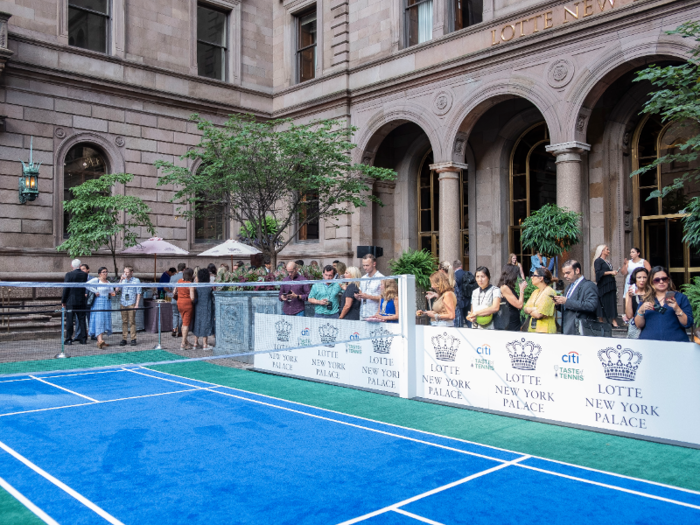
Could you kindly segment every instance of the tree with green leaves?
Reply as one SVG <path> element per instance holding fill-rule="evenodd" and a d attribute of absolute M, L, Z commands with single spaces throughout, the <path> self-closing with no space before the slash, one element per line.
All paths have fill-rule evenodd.
<path fill-rule="evenodd" d="M 523 248 L 539 252 L 548 257 L 559 256 L 563 253 L 569 251 L 572 247 L 580 242 L 581 234 L 580 223 L 581 215 L 577 213 L 553 204 L 546 204 L 526 218 L 521 225 L 521 241 Z"/>
<path fill-rule="evenodd" d="M 642 112 L 647 114 L 660 115 L 663 123 L 673 122 L 683 126 L 690 126 L 691 136 L 684 142 L 677 144 L 666 154 L 633 172 L 632 177 L 657 169 L 659 165 L 675 163 L 680 164 L 688 163 L 691 168 L 668 185 L 651 193 L 648 199 L 678 195 L 682 193 L 686 185 L 700 182 L 700 170 L 696 166 L 700 151 L 700 82 L 700 22 L 688 21 L 677 28 L 666 33 L 693 39 L 696 43 L 690 59 L 683 64 L 661 67 L 654 64 L 637 73 L 635 82 L 648 81 L 659 90 L 651 92 L 649 100 L 644 104 Z M 687 216 L 683 218 L 684 232 L 683 241 L 700 250 L 700 198 L 692 197 L 684 203 Z"/>
<path fill-rule="evenodd" d="M 371 194 L 371 180 L 393 180 L 396 176 L 395 171 L 351 162 L 351 151 L 356 147 L 351 140 L 356 128 L 334 120 L 322 121 L 299 125 L 289 119 L 260 121 L 249 115 L 232 115 L 224 126 L 218 126 L 194 114 L 192 118 L 203 135 L 199 145 L 186 153 L 182 158 L 201 163 L 196 173 L 170 162 L 158 161 L 155 166 L 163 171 L 157 185 L 171 185 L 176 189 L 173 201 L 179 204 L 178 212 L 188 220 L 203 218 L 215 208 L 219 214 L 223 208 L 224 219 L 233 219 L 242 224 L 250 224 L 260 250 L 276 264 L 277 254 L 309 224 L 352 214 L 355 209 L 380 200 Z M 275 232 L 266 228 L 270 217 L 278 227 Z"/>
<path fill-rule="evenodd" d="M 116 258 L 117 241 L 122 237 L 124 248 L 138 245 L 141 227 L 146 228 L 150 235 L 154 236 L 156 231 L 149 215 L 151 210 L 139 197 L 114 193 L 113 188 L 115 184 L 127 185 L 133 178 L 132 174 L 119 173 L 117 174 L 106 174 L 96 179 L 89 180 L 78 186 L 71 188 L 73 199 L 63 202 L 64 209 L 70 218 L 67 230 L 70 237 L 56 248 L 60 251 L 67 251 L 70 257 L 90 256 L 102 247 L 106 247 L 111 252 L 115 271 L 115 278 L 119 273 Z M 125 220 L 120 221 L 120 215 L 123 211 Z"/>

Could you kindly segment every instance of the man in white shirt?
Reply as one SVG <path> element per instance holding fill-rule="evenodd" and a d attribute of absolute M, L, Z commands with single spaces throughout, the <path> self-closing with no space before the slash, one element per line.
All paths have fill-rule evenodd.
<path fill-rule="evenodd" d="M 374 281 L 360 281 L 360 292 L 355 294 L 355 298 L 362 300 L 360 312 L 360 318 L 362 319 L 374 316 L 379 309 L 381 296 L 380 295 L 380 280 Z M 362 267 L 366 273 L 362 278 L 379 277 L 385 277 L 376 269 L 376 257 L 371 254 L 366 254 L 362 260 Z"/>

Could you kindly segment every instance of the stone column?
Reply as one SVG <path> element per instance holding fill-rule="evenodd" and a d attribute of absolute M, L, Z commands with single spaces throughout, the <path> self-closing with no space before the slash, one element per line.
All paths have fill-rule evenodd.
<path fill-rule="evenodd" d="M 581 154 L 590 150 L 590 145 L 582 142 L 572 141 L 563 143 L 546 146 L 546 150 L 556 156 L 557 205 L 561 207 L 582 214 L 581 191 L 582 178 L 581 167 Z M 582 261 L 582 243 L 572 248 L 568 256 Z M 559 261 L 560 265 L 565 261 Z"/>
<path fill-rule="evenodd" d="M 450 161 L 430 165 L 430 169 L 439 173 L 440 194 L 439 203 L 439 260 L 452 262 L 457 259 L 461 259 L 460 240 L 461 221 L 460 196 L 460 172 L 467 169 L 467 165 Z"/>
<path fill-rule="evenodd" d="M 13 54 L 13 51 L 8 49 L 8 22 L 12 14 L 4 12 L 0 12 L 0 73 L 4 68 L 6 63 Z"/>

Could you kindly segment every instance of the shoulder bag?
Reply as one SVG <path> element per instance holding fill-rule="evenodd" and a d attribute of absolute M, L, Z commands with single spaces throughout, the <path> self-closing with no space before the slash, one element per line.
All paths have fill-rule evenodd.
<path fill-rule="evenodd" d="M 477 315 L 476 319 L 476 323 L 481 326 L 487 326 L 493 322 L 493 313 L 488 315 L 480 316 Z M 489 287 L 488 293 L 490 294 L 491 298 L 489 306 L 493 305 L 493 291 L 494 287 L 493 285 Z M 481 306 L 481 303 L 478 305 Z"/>

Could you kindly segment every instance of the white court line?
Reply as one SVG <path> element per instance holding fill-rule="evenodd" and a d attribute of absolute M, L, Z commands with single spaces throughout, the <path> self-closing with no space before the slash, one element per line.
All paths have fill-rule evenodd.
<path fill-rule="evenodd" d="M 311 405 L 245 390 L 240 388 L 222 385 L 201 380 L 195 380 L 200 382 L 209 384 L 228 389 L 235 390 L 249 394 L 283 402 L 297 405 L 361 420 L 428 435 L 473 445 L 483 448 L 510 453 L 521 456 L 525 454 L 504 448 L 496 447 L 454 437 L 412 428 L 341 412 L 326 408 L 318 407 Z M 615 477 L 666 488 L 683 492 L 695 495 L 700 495 L 700 491 L 679 487 L 640 478 L 628 476 L 621 474 L 583 466 L 543 457 L 531 455 L 531 458 L 586 470 Z M 158 370 L 147 368 L 146 369 L 160 374 L 164 374 L 175 377 L 183 377 Z M 481 456 L 490 459 L 496 459 L 489 456 Z M 242 399 L 248 399 L 243 396 Z"/>
<path fill-rule="evenodd" d="M 43 376 L 37 376 L 44 379 L 48 379 L 58 377 L 68 377 L 83 376 L 101 374 L 120 372 L 126 371 L 121 369 L 116 370 L 98 371 L 90 372 L 67 374 L 53 373 L 53 375 Z M 46 373 L 51 373 L 50 371 Z"/>
<path fill-rule="evenodd" d="M 76 491 L 45 471 L 18 453 L 1 441 L 0 442 L 0 448 L 1 448 L 41 476 L 77 500 L 110 523 L 114 525 L 124 525 L 123 523 L 83 496 Z"/>
<path fill-rule="evenodd" d="M 0 486 L 14 497 L 28 509 L 48 525 L 59 525 L 58 523 L 18 491 L 4 479 L 0 477 Z"/>
<path fill-rule="evenodd" d="M 190 384 L 165 378 L 158 377 L 153 375 L 147 374 L 131 369 L 125 369 L 123 370 L 146 377 L 159 379 L 165 381 L 191 387 L 205 389 L 210 389 L 206 387 L 198 387 L 195 385 Z M 212 387 L 213 388 L 217 388 L 219 385 Z M 191 381 L 195 382 L 198 380 L 193 380 Z M 211 383 L 205 382 L 208 384 L 213 384 Z"/>
<path fill-rule="evenodd" d="M 398 438 L 456 452 L 467 455 L 474 456 L 501 463 L 507 463 L 506 460 L 499 459 L 434 443 L 392 433 L 330 418 L 314 414 L 310 414 L 305 412 L 286 407 L 282 407 L 272 404 L 257 400 L 253 400 L 240 396 L 224 392 L 210 388 L 203 388 L 203 390 L 267 406 L 331 422 L 360 429 L 373 432 Z M 524 459 L 526 456 L 522 455 L 518 460 Z"/>
<path fill-rule="evenodd" d="M 0 381 L 0 385 L 7 383 L 19 382 L 24 381 L 30 381 L 33 379 L 29 378 L 24 378 L 22 379 L 17 379 L 4 381 Z"/>
<path fill-rule="evenodd" d="M 661 501 L 700 510 L 700 506 L 674 500 L 625 488 L 607 484 L 595 481 L 546 470 L 526 465 L 517 464 L 517 467 L 523 468 L 568 479 L 590 484 L 631 494 Z"/>
<path fill-rule="evenodd" d="M 41 378 L 36 377 L 32 375 L 30 375 L 31 378 L 46 384 L 62 390 L 78 396 L 89 400 L 95 403 L 99 403 L 99 401 L 90 397 L 60 386 L 52 383 Z"/>
<path fill-rule="evenodd" d="M 393 509 L 393 512 L 396 512 L 405 515 L 414 519 L 420 521 L 433 525 L 445 525 L 440 522 L 435 521 L 409 512 L 401 509 Z"/>
<path fill-rule="evenodd" d="M 337 525 L 351 525 L 390 511 L 395 511 L 400 507 L 414 502 L 424 498 L 444 491 L 472 480 L 489 474 L 507 467 L 517 464 L 517 462 L 530 458 L 532 456 L 522 456 L 522 457 L 477 473 L 412 497 L 388 506 L 355 518 L 343 522 Z"/>

